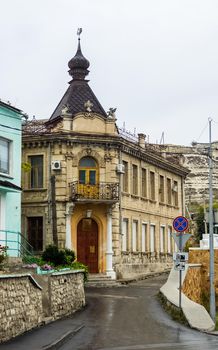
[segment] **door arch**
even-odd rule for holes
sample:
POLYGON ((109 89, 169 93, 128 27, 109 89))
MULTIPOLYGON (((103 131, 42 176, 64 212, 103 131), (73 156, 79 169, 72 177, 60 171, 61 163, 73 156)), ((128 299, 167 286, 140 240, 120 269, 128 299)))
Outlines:
POLYGON ((77 228, 77 260, 88 266, 89 272, 92 273, 98 273, 98 226, 96 222, 92 219, 90 218, 84 218, 78 223, 77 228))

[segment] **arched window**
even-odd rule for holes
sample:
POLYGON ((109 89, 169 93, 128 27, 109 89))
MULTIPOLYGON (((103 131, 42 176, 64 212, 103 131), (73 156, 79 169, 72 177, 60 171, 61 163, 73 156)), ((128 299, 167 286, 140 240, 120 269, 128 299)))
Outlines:
POLYGON ((95 160, 91 157, 85 157, 81 159, 79 163, 79 183, 82 184, 96 185, 96 184, 98 181, 98 168, 95 160))

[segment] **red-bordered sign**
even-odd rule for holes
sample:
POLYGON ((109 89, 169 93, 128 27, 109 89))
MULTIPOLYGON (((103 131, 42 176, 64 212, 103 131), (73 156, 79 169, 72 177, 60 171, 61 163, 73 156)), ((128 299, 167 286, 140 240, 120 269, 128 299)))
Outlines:
POLYGON ((178 232, 183 232, 187 230, 188 228, 189 223, 188 222, 187 218, 183 216, 179 216, 175 218, 173 222, 173 228, 178 232))

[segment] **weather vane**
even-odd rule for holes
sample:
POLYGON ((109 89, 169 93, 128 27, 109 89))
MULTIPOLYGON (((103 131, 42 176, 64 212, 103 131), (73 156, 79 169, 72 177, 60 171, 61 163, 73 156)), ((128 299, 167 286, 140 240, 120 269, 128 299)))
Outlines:
POLYGON ((80 35, 82 32, 82 28, 78 28, 77 31, 78 39, 80 39, 80 35))

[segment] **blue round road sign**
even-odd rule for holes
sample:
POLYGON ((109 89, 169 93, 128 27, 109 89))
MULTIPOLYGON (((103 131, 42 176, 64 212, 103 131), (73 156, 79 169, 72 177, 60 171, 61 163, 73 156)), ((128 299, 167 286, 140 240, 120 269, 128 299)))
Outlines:
POLYGON ((173 224, 174 229, 178 232, 185 232, 183 231, 187 230, 188 226, 188 221, 186 217, 182 216, 179 216, 174 219, 173 224))

